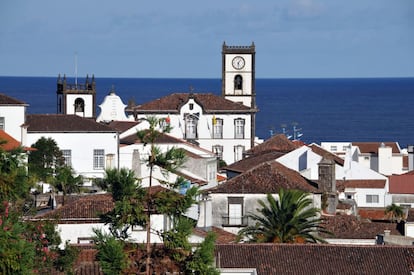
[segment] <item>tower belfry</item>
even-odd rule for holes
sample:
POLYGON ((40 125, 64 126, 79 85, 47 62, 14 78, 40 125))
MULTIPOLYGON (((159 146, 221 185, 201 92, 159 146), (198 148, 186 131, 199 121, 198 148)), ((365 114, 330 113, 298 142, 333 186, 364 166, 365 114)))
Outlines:
POLYGON ((224 41, 222 48, 222 96, 235 102, 239 102, 253 109, 256 108, 255 75, 255 46, 253 42, 250 46, 227 46, 224 41))
POLYGON ((224 41, 222 48, 222 96, 226 99, 245 105, 251 109, 251 119, 250 124, 251 134, 251 149, 254 145, 255 129, 255 118, 257 110, 256 102, 255 79, 255 44, 253 43, 249 46, 228 46, 224 41))
POLYGON ((91 81, 87 74, 84 84, 79 84, 76 78, 74 85, 67 82, 66 74, 62 78, 60 73, 57 80, 57 114, 73 114, 88 118, 96 118, 96 84, 95 79, 93 74, 91 81))

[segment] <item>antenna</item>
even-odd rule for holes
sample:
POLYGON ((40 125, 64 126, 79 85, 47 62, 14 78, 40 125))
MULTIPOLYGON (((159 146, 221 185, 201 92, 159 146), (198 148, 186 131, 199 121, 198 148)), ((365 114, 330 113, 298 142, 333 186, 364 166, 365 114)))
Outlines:
POLYGON ((75 50, 75 86, 77 90, 77 53, 75 50))

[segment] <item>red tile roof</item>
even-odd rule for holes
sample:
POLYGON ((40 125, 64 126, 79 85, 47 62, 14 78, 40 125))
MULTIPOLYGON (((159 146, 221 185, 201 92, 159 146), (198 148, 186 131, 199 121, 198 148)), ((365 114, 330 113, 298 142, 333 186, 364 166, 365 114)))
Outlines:
POLYGON ((140 123, 141 122, 135 121, 112 121, 109 123, 103 125, 106 125, 119 132, 124 132, 132 128, 140 123))
POLYGON ((284 134, 279 134, 273 136, 262 143, 258 145, 255 146, 246 152, 247 155, 255 155, 271 151, 283 152, 286 153, 294 150, 300 147, 302 145, 296 144, 288 139, 284 134))
POLYGON ((0 93, 0 105, 14 105, 12 106, 19 105, 27 106, 29 105, 24 102, 14 98, 6 95, 2 93, 0 93))
POLYGON ((392 194, 414 194, 414 173, 405 173, 407 174, 389 176, 389 192, 392 194))
POLYGON ((332 160, 337 164, 341 166, 345 165, 344 164, 344 159, 343 159, 337 155, 330 152, 317 145, 313 144, 309 146, 313 152, 319 155, 325 159, 332 160))
POLYGON ((372 220, 382 221, 389 220, 389 215, 385 213, 385 208, 365 208, 359 207, 358 210, 358 215, 362 218, 372 220))
MULTIPOLYGON (((374 221, 369 220, 367 216, 363 215, 366 213, 363 208, 362 213, 362 217, 357 217, 353 215, 346 215, 324 216, 321 225, 334 235, 332 236, 325 235, 322 237, 329 238, 352 239, 375 239, 376 235, 380 234, 384 234, 384 230, 390 230, 392 235, 402 235, 397 228, 397 223, 391 223, 386 220, 388 219, 373 219, 376 220, 382 220, 382 222, 374 221)), ((384 209, 376 211, 384 216, 384 209)))
POLYGON ((21 144, 15 139, 9 135, 3 130, 0 130, 0 148, 6 151, 14 150, 15 149, 19 148, 21 144))
POLYGON ((401 153, 401 151, 399 146, 397 142, 352 142, 353 147, 354 146, 358 146, 361 153, 364 154, 378 154, 378 148, 383 144, 388 147, 392 147, 392 153, 396 154, 401 153))
POLYGON ((366 179, 364 180, 336 180, 337 187, 338 191, 344 192, 345 188, 375 188, 382 189, 384 188, 386 184, 386 180, 374 180, 366 179))
MULTIPOLYGON (((135 106, 133 112, 140 113, 178 113, 183 105, 187 103, 191 96, 196 102, 203 107, 204 112, 209 113, 214 113, 218 114, 225 113, 243 113, 256 112, 257 110, 247 107, 242 104, 231 101, 223 98, 223 97, 215 95, 211 93, 174 93, 150 102, 135 106)), ((127 111, 131 111, 133 110, 127 110, 127 111)))
MULTIPOLYGON (((212 227, 211 226, 210 231, 215 233, 216 237, 216 239, 215 243, 219 244, 232 243, 236 242, 237 237, 238 236, 234 234, 217 227, 212 227)), ((209 231, 207 231, 202 228, 193 228, 193 233, 198 236, 205 238, 207 235, 209 231)))
POLYGON ((345 246, 322 244, 221 244, 216 246, 216 263, 223 268, 256 268, 258 274, 318 274, 320 275, 343 274, 410 274, 414 269, 414 247, 410 246, 345 246))
MULTIPOLYGON (((0 130, 0 148, 6 151, 9 151, 17 149, 21 146, 21 143, 9 135, 3 130, 0 130)), ((23 147, 22 149, 25 151, 31 151, 36 149, 29 147, 28 147, 23 147)))
POLYGON ((67 201, 64 206, 61 207, 36 218, 51 218, 58 217, 61 223, 78 223, 81 221, 82 223, 95 222, 99 220, 99 215, 106 213, 112 210, 114 206, 112 195, 108 193, 104 194, 99 194, 79 196, 79 198, 67 201))
POLYGON ((273 152, 269 152, 261 154, 259 153, 255 155, 247 157, 230 165, 223 168, 225 170, 241 173, 251 169, 256 166, 260 164, 271 160, 275 160, 286 153, 280 152, 275 151, 273 152))
POLYGON ((26 124, 28 133, 33 132, 116 132, 108 126, 98 123, 95 120, 81 117, 76 115, 52 114, 34 114, 26 116, 26 124))
POLYGON ((216 187, 209 189, 212 193, 246 193, 257 194, 278 193, 280 188, 289 189, 297 189, 309 192, 316 192, 317 190, 316 184, 304 178, 297 172, 275 161, 269 161, 257 166, 250 170, 233 178, 222 184, 216 187))

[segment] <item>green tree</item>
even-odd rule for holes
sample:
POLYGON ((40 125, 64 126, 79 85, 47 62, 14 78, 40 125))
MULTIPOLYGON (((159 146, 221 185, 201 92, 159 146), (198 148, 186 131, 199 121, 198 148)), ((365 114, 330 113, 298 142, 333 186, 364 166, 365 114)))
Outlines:
POLYGON ((248 217, 256 221, 255 225, 249 226, 242 229, 239 233, 240 238, 246 238, 251 242, 255 242, 264 243, 268 242, 275 243, 304 243, 309 242, 314 243, 321 242, 325 242, 322 238, 318 237, 318 233, 329 233, 320 225, 321 219, 318 217, 319 209, 312 207, 312 201, 308 193, 298 190, 286 190, 280 189, 279 194, 279 200, 277 200, 270 194, 267 195, 267 202, 259 200, 260 209, 257 209, 258 214, 249 212, 248 217))
POLYGON ((61 241, 59 234, 55 229, 55 224, 48 221, 30 222, 23 219, 24 202, 29 196, 30 185, 27 175, 23 156, 21 150, 6 152, 0 148, 0 274, 50 274, 54 268, 59 266, 59 269, 70 272, 74 258, 73 256, 71 261, 64 255, 66 250, 59 250, 58 245, 61 241), (59 263, 58 262, 66 257, 66 261, 59 263))
POLYGON ((120 241, 112 235, 106 234, 99 230, 94 229, 95 236, 94 241, 97 247, 98 252, 96 257, 98 260, 104 274, 113 275, 123 274, 123 272, 128 266, 128 259, 124 251, 124 242, 120 241))
POLYGON ((400 206, 393 203, 393 204, 387 206, 385 210, 385 212, 389 217, 392 222, 400 222, 403 218, 404 220, 404 209, 400 206))
POLYGON ((75 177, 73 169, 69 166, 61 166, 56 169, 56 174, 53 182, 53 186, 59 191, 63 192, 63 198, 62 205, 66 204, 65 203, 65 199, 67 194, 75 193, 79 193, 83 184, 83 177, 79 175, 75 177))
MULTIPOLYGON (((124 170, 108 170, 101 186, 111 191, 115 204, 114 210, 102 216, 103 221, 109 225, 113 237, 121 243, 127 241, 130 226, 137 225, 145 228, 147 238, 144 248, 134 252, 129 247, 128 251, 130 260, 135 262, 124 272, 137 273, 144 271, 148 274, 164 269, 159 272, 174 271, 188 272, 185 274, 216 274, 201 271, 207 270, 205 266, 213 262, 208 260, 214 256, 212 246, 202 245, 194 251, 188 239, 196 223, 183 215, 195 202, 195 198, 198 193, 198 188, 190 187, 184 195, 176 192, 184 182, 184 178, 178 177, 173 183, 165 180, 170 173, 176 172, 178 168, 182 166, 185 160, 185 154, 182 149, 172 148, 162 151, 156 144, 160 136, 171 129, 166 121, 152 117, 146 119, 149 124, 149 129, 137 132, 137 137, 148 147, 148 157, 144 160, 149 168, 148 188, 142 188, 140 180, 136 179, 132 171, 124 170), (151 218, 152 214, 163 214, 169 217, 173 224, 172 230, 157 232, 151 225, 151 218), (156 247, 151 242, 151 232, 158 233, 164 244, 163 248, 156 247), (200 254, 208 254, 207 247, 212 257, 202 260, 200 256, 193 257, 196 250, 200 254), (156 179, 167 190, 160 191, 152 186, 156 179), (158 169, 165 178, 155 178, 154 173, 158 169), (140 254, 140 257, 132 254, 140 254)), ((210 265, 209 270, 213 270, 210 265)))
POLYGON ((62 153, 59 148, 56 142, 51 138, 42 137, 36 142, 30 146, 36 149, 29 154, 28 162, 29 164, 29 175, 36 177, 40 180, 47 183, 52 183, 57 169, 64 165, 64 159, 62 153))

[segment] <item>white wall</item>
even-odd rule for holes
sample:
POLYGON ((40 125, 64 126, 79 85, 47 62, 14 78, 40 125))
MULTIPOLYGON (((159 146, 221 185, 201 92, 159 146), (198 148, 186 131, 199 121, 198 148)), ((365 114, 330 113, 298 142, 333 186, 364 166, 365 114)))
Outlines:
POLYGON ((5 132, 11 136, 18 141, 22 142, 22 132, 21 127, 24 123, 25 121, 25 117, 26 107, 24 106, 0 106, 0 117, 4 117, 5 119, 5 132))
MULTIPOLYGON (((112 169, 117 167, 118 153, 118 141, 116 132, 110 133, 27 133, 27 141, 28 145, 33 145, 40 137, 51 138, 55 140, 60 150, 71 150, 72 156, 72 166, 75 172, 87 178, 102 178, 104 175, 104 169, 94 169, 93 164, 93 153, 94 149, 104 149, 105 155, 114 154, 113 165, 112 169)), ((106 160, 104 165, 107 165, 106 160)), ((110 168, 109 166, 104 168, 110 168)))
MULTIPOLYGON (((194 114, 198 113, 199 117, 197 128, 198 136, 196 140, 200 145, 200 147, 211 152, 214 145, 219 145, 223 146, 223 160, 229 165, 235 161, 234 147, 239 145, 244 146, 245 151, 251 149, 251 116, 248 114, 204 114, 201 106, 196 103, 192 98, 181 108, 180 114, 166 114, 162 115, 154 114, 156 117, 163 118, 170 117, 170 124, 172 128, 170 135, 181 139, 185 139, 185 121, 184 114, 189 113, 194 114), (213 139, 213 127, 212 120, 214 115, 218 119, 223 119, 223 139, 213 139), (234 119, 244 119, 244 139, 236 139, 234 135, 234 119), (193 109, 190 111, 190 104, 193 104, 193 109)), ((139 115, 138 118, 145 118, 149 115, 139 115)))

